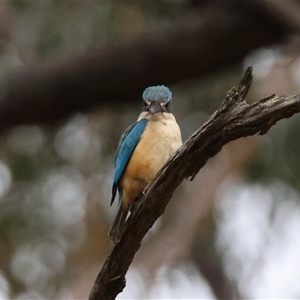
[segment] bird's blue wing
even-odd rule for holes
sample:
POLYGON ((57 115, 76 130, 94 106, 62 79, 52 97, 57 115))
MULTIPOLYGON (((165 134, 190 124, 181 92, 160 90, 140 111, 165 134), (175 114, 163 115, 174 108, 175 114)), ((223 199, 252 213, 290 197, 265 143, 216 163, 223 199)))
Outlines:
POLYGON ((122 176, 131 157, 134 150, 137 145, 146 126, 148 121, 146 118, 144 118, 129 126, 126 130, 122 136, 118 147, 117 154, 115 162, 115 172, 112 190, 112 194, 111 205, 115 198, 117 190, 119 187, 119 183, 122 176))

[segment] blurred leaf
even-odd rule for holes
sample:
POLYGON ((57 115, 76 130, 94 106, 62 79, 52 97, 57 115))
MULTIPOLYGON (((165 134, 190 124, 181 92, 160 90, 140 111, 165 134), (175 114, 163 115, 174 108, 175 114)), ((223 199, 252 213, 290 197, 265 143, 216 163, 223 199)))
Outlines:
POLYGON ((37 51, 42 57, 46 57, 53 50, 61 46, 62 42, 62 38, 61 29, 58 23, 52 20, 47 21, 49 22, 44 23, 44 24, 41 30, 39 39, 37 42, 37 51))
POLYGON ((251 180, 256 181, 269 182, 275 179, 279 179, 294 187, 300 192, 300 157, 299 153, 300 149, 300 140, 299 136, 300 128, 300 118, 296 116, 293 118, 281 121, 276 126, 271 129, 266 138, 261 153, 250 165, 248 169, 248 175, 251 180))
POLYGON ((34 2, 25 0, 21 0, 17 1, 9 1, 10 5, 12 5, 15 10, 19 11, 23 11, 27 9, 32 7, 34 4, 34 2))
POLYGON ((14 178, 14 180, 20 180, 31 181, 37 177, 38 170, 34 160, 32 157, 28 156, 17 156, 13 162, 11 166, 11 170, 14 178))

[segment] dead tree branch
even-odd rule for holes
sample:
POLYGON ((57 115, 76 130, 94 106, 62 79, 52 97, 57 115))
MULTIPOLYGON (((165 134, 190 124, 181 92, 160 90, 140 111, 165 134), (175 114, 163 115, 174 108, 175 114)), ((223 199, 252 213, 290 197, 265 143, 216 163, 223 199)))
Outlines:
POLYGON ((201 128, 193 134, 169 160, 157 175, 127 221, 121 240, 113 246, 109 255, 96 279, 90 295, 90 300, 106 300, 113 299, 125 288, 125 275, 139 247, 144 236, 164 210, 175 190, 185 178, 193 178, 206 163, 208 159, 218 153, 224 145, 231 141, 239 138, 257 134, 264 134, 281 119, 290 117, 300 111, 300 91, 288 96, 270 96, 252 104, 247 104, 245 98, 252 81, 252 67, 248 67, 238 88, 233 88, 229 91, 225 100, 221 106, 201 128))

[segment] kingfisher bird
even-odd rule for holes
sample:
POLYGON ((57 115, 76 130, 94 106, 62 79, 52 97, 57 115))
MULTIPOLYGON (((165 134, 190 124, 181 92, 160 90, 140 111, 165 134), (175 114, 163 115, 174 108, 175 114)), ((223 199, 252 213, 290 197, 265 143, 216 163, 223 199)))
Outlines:
POLYGON ((175 118, 171 112, 170 107, 172 96, 171 90, 163 85, 147 87, 142 96, 144 103, 144 108, 136 122, 127 128, 121 137, 119 144, 115 161, 115 171, 112 190, 111 206, 118 191, 119 197, 118 210, 108 235, 109 238, 115 243, 119 241, 128 214, 133 204, 140 198, 148 184, 152 181, 158 172, 170 157, 182 144, 181 132, 175 118))

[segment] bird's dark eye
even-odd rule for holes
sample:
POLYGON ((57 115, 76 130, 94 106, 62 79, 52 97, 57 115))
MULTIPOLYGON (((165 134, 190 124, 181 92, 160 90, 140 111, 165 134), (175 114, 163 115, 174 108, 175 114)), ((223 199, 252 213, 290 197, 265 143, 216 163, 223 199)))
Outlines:
POLYGON ((166 108, 168 108, 170 103, 168 101, 165 105, 166 108))

